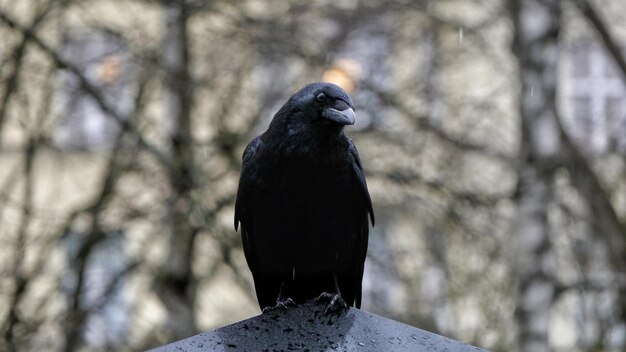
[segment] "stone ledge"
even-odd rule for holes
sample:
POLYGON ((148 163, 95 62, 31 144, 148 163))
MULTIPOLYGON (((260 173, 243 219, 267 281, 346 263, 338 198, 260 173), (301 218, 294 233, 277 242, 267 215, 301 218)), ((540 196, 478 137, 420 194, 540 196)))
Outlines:
POLYGON ((307 303, 284 311, 276 310, 211 331, 203 333, 151 350, 153 352, 172 352, 227 351, 377 351, 405 351, 424 352, 429 351, 470 352, 487 351, 482 349, 373 314, 352 308, 345 315, 329 317, 323 315, 323 306, 307 303))

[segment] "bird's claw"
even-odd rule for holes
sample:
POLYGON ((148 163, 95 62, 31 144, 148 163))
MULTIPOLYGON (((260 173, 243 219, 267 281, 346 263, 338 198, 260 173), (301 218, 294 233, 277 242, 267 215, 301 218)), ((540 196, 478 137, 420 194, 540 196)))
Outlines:
POLYGON ((281 309, 286 310, 290 307, 295 307, 296 305, 295 301, 293 299, 289 298, 283 300, 277 301, 276 306, 281 309))
POLYGON ((296 303, 291 298, 287 298, 287 299, 278 300, 276 301, 276 305, 263 308, 262 313, 264 313, 278 309, 280 309, 284 311, 288 309, 290 307, 296 306, 296 303))
POLYGON ((348 306, 344 300, 339 293, 331 294, 332 293, 323 292, 315 300, 317 304, 321 304, 328 303, 324 312, 325 315, 334 314, 338 314, 348 311, 348 306))

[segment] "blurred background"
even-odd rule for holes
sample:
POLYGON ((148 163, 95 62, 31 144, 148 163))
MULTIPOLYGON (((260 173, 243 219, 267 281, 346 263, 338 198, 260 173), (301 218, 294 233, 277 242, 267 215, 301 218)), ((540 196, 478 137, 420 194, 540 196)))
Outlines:
POLYGON ((233 209, 243 148, 255 136, 263 132, 275 111, 300 87, 314 81, 333 81, 350 92, 357 108, 357 124, 345 130, 360 149, 378 222, 371 232, 362 309, 495 351, 622 351, 626 349, 626 62, 626 11, 621 0, 424 0, 420 1, 286 0, 0 0, 0 351, 130 351, 147 349, 260 314, 238 235, 233 228, 233 209))

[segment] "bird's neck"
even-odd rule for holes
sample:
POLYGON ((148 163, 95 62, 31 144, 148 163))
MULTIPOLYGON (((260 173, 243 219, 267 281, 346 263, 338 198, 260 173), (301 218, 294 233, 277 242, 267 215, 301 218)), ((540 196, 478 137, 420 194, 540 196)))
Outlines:
POLYGON ((302 157, 324 155, 331 152, 336 149, 345 147, 346 139, 341 126, 324 125, 317 127, 295 125, 287 127, 281 131, 268 131, 271 135, 269 139, 273 145, 271 149, 280 154, 286 156, 302 157))

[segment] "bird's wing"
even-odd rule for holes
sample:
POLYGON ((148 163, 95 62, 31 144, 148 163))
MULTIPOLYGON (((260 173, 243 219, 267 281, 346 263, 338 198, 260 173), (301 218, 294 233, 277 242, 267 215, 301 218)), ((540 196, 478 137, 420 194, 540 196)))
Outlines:
POLYGON ((245 199, 245 190, 247 183, 252 175, 249 175, 249 171, 251 160, 262 143, 260 137, 257 137, 251 141, 245 149, 242 158, 242 167, 237 195, 236 198, 235 207, 234 224, 235 230, 238 230, 239 224, 244 221, 245 213, 244 207, 245 199))
POLYGON ((358 151, 355 146, 351 139, 347 139, 349 140, 349 152, 354 161, 353 164, 353 170, 356 176, 359 183, 361 194, 371 221, 373 227, 375 223, 375 219, 372 205, 363 169, 361 161, 359 156, 358 151))
POLYGON ((359 260, 356 264, 354 275, 355 301, 355 307, 360 308, 361 303, 362 281, 368 244, 369 230, 367 217, 369 216, 373 227, 375 220, 373 209, 361 161, 357 150, 351 139, 349 139, 349 153, 353 160, 353 169, 359 188, 359 194, 355 195, 356 209, 362 209, 362 217, 356 219, 356 225, 358 233, 358 239, 357 243, 359 252, 359 260))
POLYGON ((252 140, 243 153, 242 161, 242 168, 236 200, 235 205, 234 225, 236 230, 241 226, 241 232, 242 244, 245 257, 253 276, 255 288, 259 305, 263 308, 272 305, 276 299, 280 285, 275 279, 264 276, 259 269, 259 262, 257 257, 257 253, 253 250, 254 233, 254 218, 250 211, 251 204, 250 193, 257 184, 259 182, 257 172, 259 152, 263 147, 263 143, 260 136, 252 140))
POLYGON ((241 223, 241 231, 243 248, 246 259, 248 261, 249 265, 253 263, 251 256, 250 243, 248 236, 248 230, 251 226, 250 222, 251 222, 247 208, 247 192, 255 177, 252 167, 254 156, 261 146, 262 142, 260 137, 257 137, 250 142, 243 153, 242 160, 242 168, 237 195, 235 204, 234 225, 236 231, 241 223))

